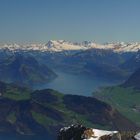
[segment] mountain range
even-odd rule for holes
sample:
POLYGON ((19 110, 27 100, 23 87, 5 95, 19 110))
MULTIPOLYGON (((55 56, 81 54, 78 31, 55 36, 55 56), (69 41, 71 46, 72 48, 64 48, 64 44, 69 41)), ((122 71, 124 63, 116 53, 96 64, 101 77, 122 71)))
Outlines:
POLYGON ((0 66, 1 76, 1 81, 9 82, 13 82, 20 81, 17 83, 21 84, 27 84, 32 85, 29 83, 34 83, 42 84, 54 78, 56 74, 52 70, 75 74, 83 74, 89 75, 93 77, 98 77, 122 82, 128 78, 132 73, 140 67, 139 54, 139 47, 140 47, 139 43, 107 43, 102 45, 91 42, 85 41, 81 43, 76 43, 68 42, 63 40, 53 41, 52 40, 45 44, 26 44, 22 45, 16 44, 6 44, 0 45, 0 60, 1 62, 0 66), (12 72, 14 62, 9 62, 12 61, 17 61, 12 58, 16 58, 21 59, 18 57, 19 53, 21 58, 22 57, 26 59, 32 57, 33 63, 30 58, 30 64, 25 64, 26 60, 23 62, 19 60, 20 65, 18 69, 17 78, 19 79, 15 79, 15 68, 12 72), (21 75, 22 73, 24 78, 28 77, 27 80, 23 79, 21 75), (42 66, 44 67, 44 71, 42 71, 42 66), (49 78, 43 75, 49 75, 49 78), (24 80, 26 83, 20 82, 24 80), (4 76, 3 71, 6 71, 4 76), (9 64, 7 66, 7 61, 8 61, 9 64), (35 65, 34 61, 37 61, 35 65), (26 70, 26 76, 24 75, 26 70), (43 73, 47 71, 49 73, 43 73))
POLYGON ((114 50, 112 51, 120 53, 125 52, 135 52, 139 50, 140 48, 140 43, 123 43, 125 42, 112 43, 98 44, 94 42, 85 41, 81 43, 74 42, 76 43, 66 41, 64 40, 51 40, 47 42, 49 43, 43 44, 39 43, 31 44, 1 44, 0 47, 2 49, 8 49, 12 51, 24 50, 25 51, 33 50, 40 51, 45 52, 43 51, 56 52, 69 51, 84 50, 93 49, 114 50))

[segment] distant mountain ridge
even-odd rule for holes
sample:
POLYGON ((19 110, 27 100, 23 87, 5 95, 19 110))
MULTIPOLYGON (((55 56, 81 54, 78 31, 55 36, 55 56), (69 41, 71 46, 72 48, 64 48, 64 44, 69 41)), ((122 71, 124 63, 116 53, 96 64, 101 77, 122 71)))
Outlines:
POLYGON ((0 49, 7 49, 11 51, 20 51, 18 50, 27 51, 32 50, 36 51, 40 51, 45 52, 45 51, 50 52, 54 52, 71 51, 85 50, 92 49, 100 49, 114 50, 112 51, 120 53, 127 52, 137 52, 140 48, 140 43, 125 43, 123 42, 113 43, 99 44, 94 42, 86 41, 79 43, 75 42, 77 43, 70 42, 63 40, 51 40, 47 42, 49 43, 44 44, 39 43, 29 44, 2 44, 0 45, 0 49))
POLYGON ((0 66, 0 80, 9 83, 13 83, 18 85, 27 86, 31 86, 31 87, 35 84, 40 84, 48 82, 56 77, 56 74, 50 69, 45 65, 39 64, 37 60, 34 57, 30 56, 24 56, 20 54, 15 54, 17 55, 10 56, 7 58, 5 58, 1 61, 0 66))

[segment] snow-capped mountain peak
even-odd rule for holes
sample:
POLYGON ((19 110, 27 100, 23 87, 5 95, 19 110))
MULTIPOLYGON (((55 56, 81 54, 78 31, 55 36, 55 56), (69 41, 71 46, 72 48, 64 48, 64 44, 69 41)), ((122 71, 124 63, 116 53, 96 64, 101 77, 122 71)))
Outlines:
POLYGON ((77 44, 65 41, 66 40, 56 40, 58 41, 54 40, 50 40, 46 45, 47 46, 47 50, 50 51, 56 51, 57 52, 62 51, 77 50, 83 50, 88 49, 86 47, 81 44, 77 44))

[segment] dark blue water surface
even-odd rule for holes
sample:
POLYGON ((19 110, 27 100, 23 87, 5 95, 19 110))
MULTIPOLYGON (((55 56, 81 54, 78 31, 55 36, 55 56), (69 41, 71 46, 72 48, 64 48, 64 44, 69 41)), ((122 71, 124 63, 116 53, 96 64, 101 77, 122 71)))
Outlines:
POLYGON ((94 91, 101 87, 105 86, 109 86, 118 84, 122 81, 117 81, 113 80, 105 79, 97 77, 89 76, 90 75, 86 75, 80 74, 82 75, 76 75, 68 73, 60 72, 56 72, 58 76, 56 79, 44 85, 34 87, 36 88, 34 89, 42 89, 49 88, 60 91, 61 92, 65 94, 73 94, 78 95, 91 96, 93 92, 94 91))

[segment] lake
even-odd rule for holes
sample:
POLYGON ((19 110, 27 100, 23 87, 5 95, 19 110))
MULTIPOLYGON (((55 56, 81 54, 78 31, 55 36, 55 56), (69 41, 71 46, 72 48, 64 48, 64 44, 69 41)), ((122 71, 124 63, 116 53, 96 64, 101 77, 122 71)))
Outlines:
POLYGON ((74 94, 78 95, 91 96, 93 92, 94 91, 101 87, 105 86, 109 86, 118 84, 121 82, 119 81, 113 81, 101 78, 96 77, 92 77, 88 75, 76 75, 68 73, 60 72, 56 71, 58 72, 54 72, 59 76, 57 78, 50 82, 44 85, 35 88, 37 89, 41 89, 50 88, 56 90, 65 94, 74 94))

